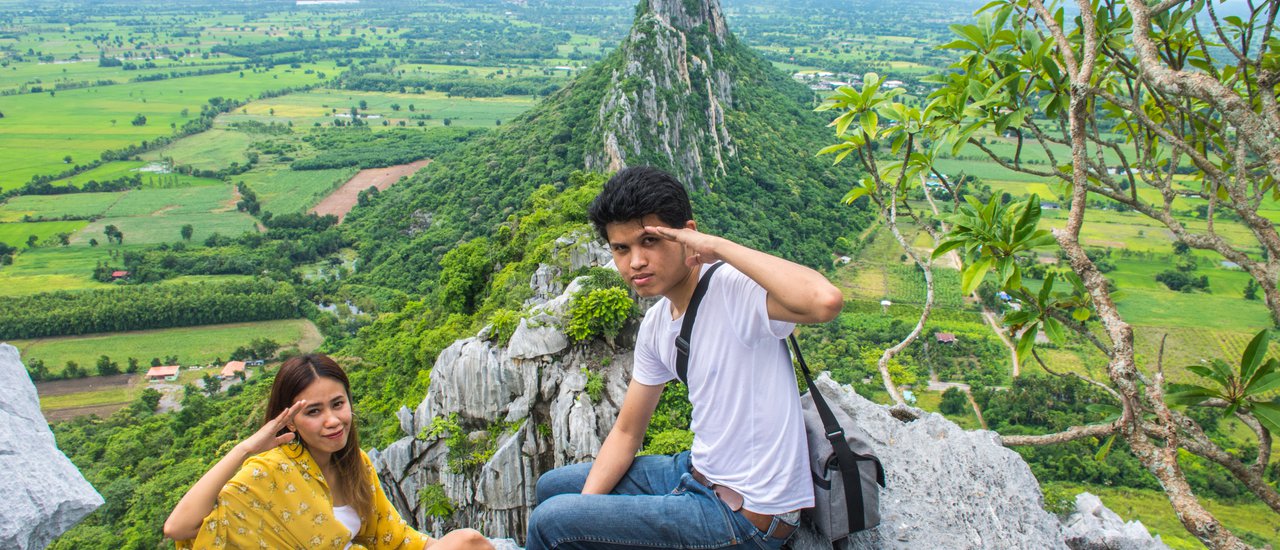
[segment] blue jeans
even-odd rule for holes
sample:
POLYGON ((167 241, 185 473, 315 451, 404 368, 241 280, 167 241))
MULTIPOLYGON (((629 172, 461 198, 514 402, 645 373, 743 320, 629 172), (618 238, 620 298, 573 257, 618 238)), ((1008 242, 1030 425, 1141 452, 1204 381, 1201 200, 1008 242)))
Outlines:
POLYGON ((541 476, 536 485, 537 505, 530 517, 527 550, 657 548, 778 550, 786 540, 768 537, 741 514, 733 511, 708 488, 692 479, 689 452, 671 456, 637 456, 625 475, 609 495, 581 495, 591 463, 576 464, 552 470, 541 476))

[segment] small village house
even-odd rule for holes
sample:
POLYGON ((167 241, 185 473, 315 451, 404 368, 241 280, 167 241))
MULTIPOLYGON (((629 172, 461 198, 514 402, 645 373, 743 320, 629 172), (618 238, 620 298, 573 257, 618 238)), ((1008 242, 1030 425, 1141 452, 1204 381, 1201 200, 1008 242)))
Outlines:
POLYGON ((177 381, 180 366, 175 365, 165 366, 151 367, 148 371, 146 375, 148 381, 177 381))

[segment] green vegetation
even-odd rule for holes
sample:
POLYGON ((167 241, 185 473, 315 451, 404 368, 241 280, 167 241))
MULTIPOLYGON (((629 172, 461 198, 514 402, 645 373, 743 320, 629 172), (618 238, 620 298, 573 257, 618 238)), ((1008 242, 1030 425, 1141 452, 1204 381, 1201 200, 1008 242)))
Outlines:
POLYGON ((301 303, 295 289, 291 285, 263 279, 254 281, 231 281, 215 284, 185 285, 132 286, 111 290, 48 293, 7 299, 0 308, 0 338, 17 339, 223 323, 229 322, 291 318, 301 316, 301 303))
MULTIPOLYGON (((1160 536, 1165 543, 1175 550, 1198 550, 1206 547, 1186 531, 1176 516, 1165 495, 1160 490, 1126 488, 1103 485, 1084 485, 1069 481, 1043 483, 1046 491, 1058 491, 1072 496, 1086 491, 1099 496, 1103 503, 1127 521, 1138 520, 1151 532, 1160 536)), ((1205 499, 1206 507, 1230 529, 1237 533, 1249 543, 1260 546, 1266 544, 1274 546, 1280 543, 1280 535, 1270 517, 1273 513, 1267 506, 1259 502, 1243 503, 1230 503, 1215 499, 1205 499)))
POLYGON ((315 330, 310 321, 303 319, 225 324, 37 339, 7 341, 21 352, 24 362, 43 361, 52 375, 58 375, 69 360, 90 368, 102 353, 108 353, 113 360, 125 365, 126 358, 135 358, 149 366, 150 359, 176 356, 181 365, 213 364, 217 359, 229 360, 235 346, 246 344, 257 338, 265 338, 282 343, 287 347, 297 346, 304 351, 313 350, 320 343, 312 336, 315 330))

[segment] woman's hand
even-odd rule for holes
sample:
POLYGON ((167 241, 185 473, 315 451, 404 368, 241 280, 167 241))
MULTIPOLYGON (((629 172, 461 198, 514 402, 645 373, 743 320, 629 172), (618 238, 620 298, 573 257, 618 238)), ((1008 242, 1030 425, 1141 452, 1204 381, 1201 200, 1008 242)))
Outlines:
POLYGON ((297 437, 296 433, 291 431, 282 435, 276 435, 282 429, 288 427, 294 417, 306 404, 306 400, 300 400, 282 412, 274 419, 266 423, 256 432, 237 445, 248 457, 265 452, 292 441, 297 437))
POLYGON ((299 401, 267 423, 255 433, 238 444, 216 464, 184 495, 166 521, 163 528, 164 535, 174 540, 189 540, 195 538, 203 521, 214 508, 218 493, 235 474, 248 457, 270 450, 294 439, 297 435, 293 432, 277 436, 280 429, 287 427, 294 417, 305 405, 306 401, 299 401))

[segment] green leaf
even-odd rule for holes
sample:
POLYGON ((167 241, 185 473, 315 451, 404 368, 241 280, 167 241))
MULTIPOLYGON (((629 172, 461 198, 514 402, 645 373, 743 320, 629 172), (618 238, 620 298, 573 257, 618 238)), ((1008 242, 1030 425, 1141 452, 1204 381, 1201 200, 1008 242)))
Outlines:
POLYGON ((846 134, 847 129, 854 119, 854 111, 847 111, 831 123, 836 126, 836 136, 842 136, 846 134))
POLYGON ((1208 399, 1219 397, 1218 392, 1200 386, 1185 384, 1168 384, 1166 387, 1166 402, 1173 405, 1196 405, 1208 399))
POLYGON ((1067 339, 1063 328, 1061 324, 1057 319, 1050 317, 1045 317, 1044 319, 1045 331, 1050 340, 1057 345, 1063 345, 1067 339))
POLYGON ((1100 462, 1105 461, 1116 439, 1116 434, 1113 434, 1108 437, 1106 441, 1094 456, 1095 460, 1100 462))
POLYGON ((953 240, 949 240, 942 243, 932 252, 931 259, 936 259, 951 251, 964 245, 966 241, 958 239, 953 240))
MULTIPOLYGON (((1280 372, 1271 372, 1273 373, 1258 377, 1253 383, 1246 387, 1245 394, 1251 396, 1259 395, 1280 387, 1280 372)), ((1268 363, 1274 363, 1274 359, 1268 363)))
POLYGON ((962 272, 962 295, 968 295, 975 291, 977 287, 982 281, 990 268, 993 260, 989 255, 972 264, 962 272))
POLYGON ((817 152, 815 156, 819 156, 828 154, 847 149, 852 147, 851 143, 845 142, 831 145, 824 148, 817 152))
POLYGON ((1269 402, 1252 402, 1249 408, 1252 413, 1267 430, 1273 434, 1280 434, 1280 404, 1269 402))
POLYGON ((1213 380, 1217 378, 1217 371, 1208 367, 1201 365, 1192 365, 1187 367, 1187 370, 1204 378, 1213 380))
POLYGON ((1046 306, 1048 302, 1056 276, 1056 272, 1050 272, 1046 277, 1038 295, 1039 303, 1042 308, 1046 306))
POLYGON ((1250 380, 1261 363, 1268 350, 1269 334, 1268 330, 1263 329, 1253 338, 1246 348, 1241 358, 1240 380, 1246 382, 1250 380))
POLYGON ((1025 361, 1030 354, 1031 349, 1033 348, 1035 336, 1038 331, 1038 323, 1033 323, 1026 326, 1023 333, 1018 342, 1016 348, 1016 354, 1020 362, 1025 361))
POLYGON ((1072 317, 1076 320, 1083 323, 1089 319, 1091 315, 1091 311, 1089 309, 1082 307, 1075 309, 1072 313, 1072 317))
POLYGON ((869 136, 873 138, 877 137, 878 127, 878 115, 873 111, 867 111, 862 114, 861 119, 862 130, 869 136))

